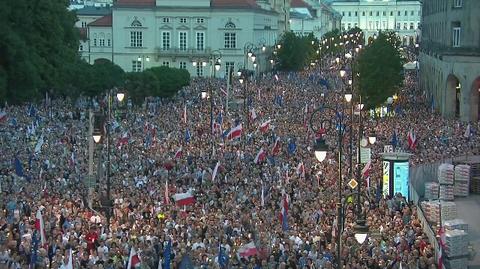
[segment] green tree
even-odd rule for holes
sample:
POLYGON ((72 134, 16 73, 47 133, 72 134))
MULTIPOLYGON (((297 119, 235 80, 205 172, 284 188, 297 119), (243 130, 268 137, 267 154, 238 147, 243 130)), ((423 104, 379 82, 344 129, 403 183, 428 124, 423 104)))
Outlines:
POLYGON ((384 103, 386 99, 394 94, 402 84, 403 78, 402 74, 404 61, 398 49, 394 46, 394 42, 388 40, 391 36, 381 32, 376 40, 365 48, 359 56, 358 61, 358 70, 360 74, 359 81, 360 90, 362 97, 367 109, 375 107, 384 103))
POLYGON ((151 92, 151 96, 170 97, 174 96, 181 88, 189 84, 190 76, 188 72, 184 69, 170 68, 171 67, 162 66, 160 67, 154 67, 146 70, 145 72, 153 74, 157 79, 158 82, 153 92, 151 92))
POLYGON ((318 43, 315 38, 311 35, 305 36, 298 36, 291 32, 286 32, 282 37, 281 42, 280 40, 281 48, 277 51, 277 56, 279 64, 279 68, 283 70, 300 70, 304 68, 313 59, 316 50, 314 44, 312 44, 312 41, 318 43))

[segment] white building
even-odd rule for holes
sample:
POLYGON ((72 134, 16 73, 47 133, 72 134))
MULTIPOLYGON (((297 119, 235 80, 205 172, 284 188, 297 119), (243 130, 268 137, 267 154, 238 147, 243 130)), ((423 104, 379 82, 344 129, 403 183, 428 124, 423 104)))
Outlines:
POLYGON ((415 44, 420 33, 421 11, 421 1, 417 0, 330 0, 332 8, 339 12, 342 16, 342 30, 348 30, 357 26, 364 31, 366 39, 372 38, 379 30, 394 30, 400 37, 404 45, 415 44))
POLYGON ((290 30, 297 34, 306 35, 312 33, 315 37, 320 38, 326 33, 335 29, 340 29, 341 15, 320 0, 293 0, 290 9, 290 30))
POLYGON ((231 66, 235 71, 241 68, 253 69, 253 62, 245 57, 247 48, 252 48, 257 56, 257 71, 269 70, 271 66, 269 59, 279 35, 288 29, 288 14, 282 13, 284 3, 289 8, 289 1, 265 0, 154 0, 119 0, 113 5, 112 13, 102 17, 88 24, 88 49, 82 52, 83 57, 92 63, 99 59, 109 59, 127 71, 140 71, 153 66, 167 66, 187 69, 192 76, 211 76, 212 64, 208 65, 198 64, 194 67, 192 62, 208 62, 213 55, 221 54, 222 67, 217 74, 222 78, 231 66))

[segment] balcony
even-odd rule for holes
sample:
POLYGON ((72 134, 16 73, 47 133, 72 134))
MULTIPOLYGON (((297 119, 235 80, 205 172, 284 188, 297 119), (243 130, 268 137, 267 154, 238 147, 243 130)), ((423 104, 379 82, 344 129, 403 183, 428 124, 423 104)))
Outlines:
POLYGON ((170 57, 174 58, 179 57, 186 57, 195 58, 208 57, 211 53, 212 51, 210 47, 206 48, 203 50, 199 50, 195 48, 180 49, 180 48, 171 47, 168 49, 157 47, 155 50, 158 58, 159 57, 170 57))

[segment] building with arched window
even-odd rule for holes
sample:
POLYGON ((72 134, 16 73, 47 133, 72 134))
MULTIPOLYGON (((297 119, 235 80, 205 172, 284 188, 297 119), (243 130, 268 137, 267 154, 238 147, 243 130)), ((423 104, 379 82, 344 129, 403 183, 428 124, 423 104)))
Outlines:
POLYGON ((420 86, 427 94, 431 101, 431 106, 445 117, 454 118, 459 118, 464 121, 478 121, 480 117, 480 107, 479 103, 480 87, 480 20, 478 15, 480 11, 480 0, 440 0, 438 1, 424 1, 421 42, 420 49, 420 86))
POLYGON ((223 77, 226 73, 228 67, 232 67, 235 71, 241 68, 253 69, 253 62, 245 60, 247 47, 252 49, 256 55, 257 71, 271 70, 270 60, 272 49, 279 37, 288 27, 288 13, 290 0, 175 0, 117 0, 112 9, 112 13, 102 17, 88 24, 88 37, 89 51, 82 51, 83 58, 92 63, 99 59, 109 59, 127 71, 141 71, 147 68, 157 66, 166 66, 187 69, 192 76, 211 76, 212 65, 204 64, 195 65, 191 63, 208 63, 213 53, 221 53, 222 66, 217 76, 223 77), (111 44, 107 44, 109 37, 111 37, 111 44))
POLYGON ((382 30, 388 30, 395 31, 402 41, 403 45, 414 45, 420 32, 421 10, 421 0, 328 0, 332 8, 342 15, 341 27, 343 31, 347 31, 352 28, 357 27, 363 30, 366 40, 367 40, 382 30))

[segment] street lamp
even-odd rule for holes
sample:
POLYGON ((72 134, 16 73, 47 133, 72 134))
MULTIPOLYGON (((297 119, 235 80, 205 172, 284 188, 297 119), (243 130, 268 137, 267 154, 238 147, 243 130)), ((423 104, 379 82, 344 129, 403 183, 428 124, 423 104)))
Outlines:
POLYGON ((314 153, 316 158, 319 162, 323 162, 325 159, 327 154, 328 148, 329 147, 325 144, 325 140, 323 139, 321 139, 317 141, 314 147, 314 153))
POLYGON ((376 135, 375 131, 373 131, 369 134, 368 139, 368 140, 371 145, 375 144, 377 138, 376 135))
POLYGON ((253 63, 254 62, 255 64, 256 57, 255 53, 254 55, 253 53, 250 57, 253 63))
POLYGON ((140 62, 142 66, 142 72, 143 70, 144 72, 145 66, 144 62, 148 62, 150 61, 150 57, 145 55, 140 55, 140 57, 139 55, 137 59, 138 61, 139 62, 140 62))
MULTIPOLYGON (((107 99, 108 97, 108 103, 107 120, 101 123, 103 126, 103 128, 97 128, 92 134, 93 138, 96 143, 100 143, 102 135, 102 129, 105 130, 106 134, 107 160, 107 172, 106 176, 107 182, 106 181, 107 188, 106 192, 108 202, 105 206, 107 207, 106 215, 107 221, 107 230, 109 230, 110 224, 111 213, 111 208, 113 205, 111 199, 111 189, 110 172, 111 168, 110 155, 110 144, 111 146, 110 127, 112 118, 111 113, 111 105, 112 91, 114 91, 109 89, 107 99)), ((117 100, 121 102, 125 98, 125 94, 120 92, 116 94, 117 100)))
POLYGON ((346 72, 343 67, 339 72, 340 72, 340 76, 343 78, 345 76, 346 72))

